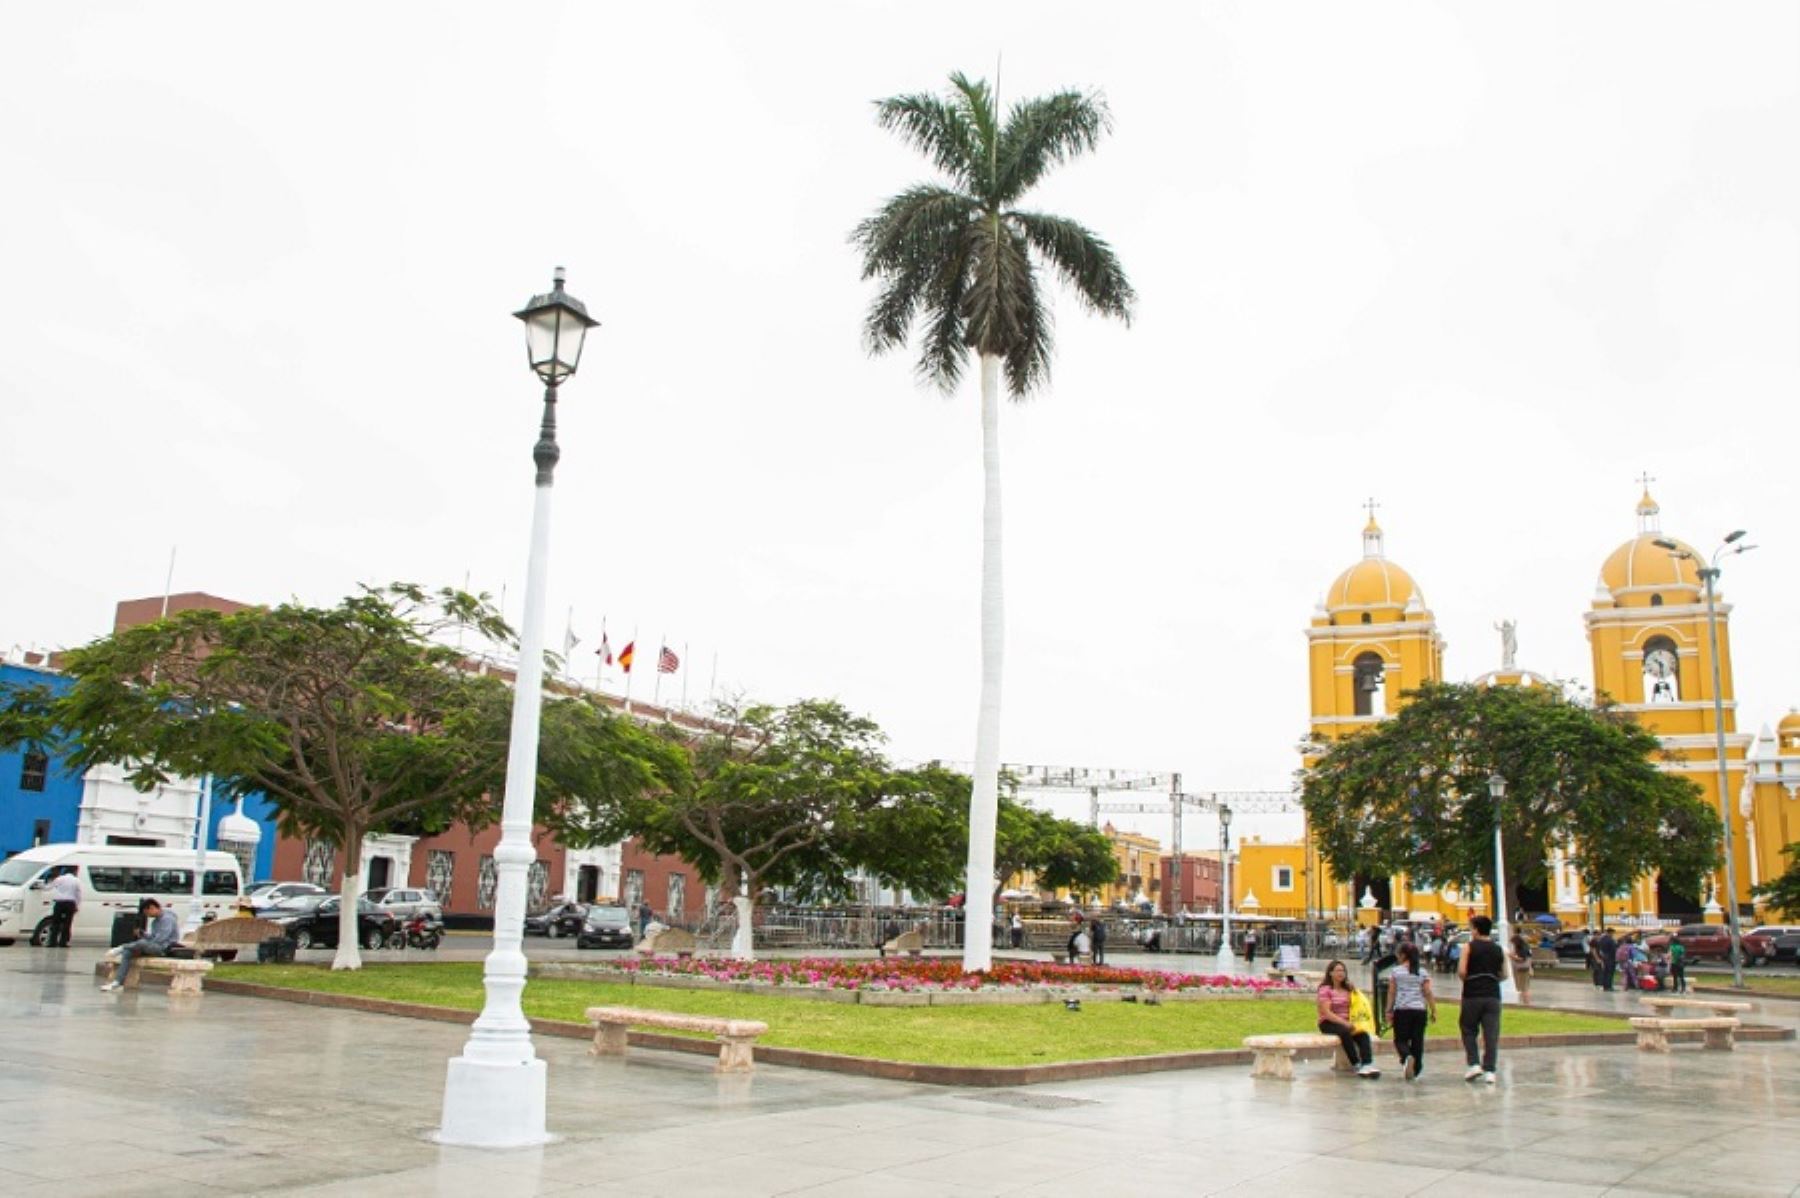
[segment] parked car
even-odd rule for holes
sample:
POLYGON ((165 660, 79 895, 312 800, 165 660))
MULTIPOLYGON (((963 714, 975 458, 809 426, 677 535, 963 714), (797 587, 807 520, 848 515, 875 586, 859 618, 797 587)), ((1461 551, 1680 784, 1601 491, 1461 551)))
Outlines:
POLYGON ((1554 936, 1550 945, 1559 961, 1566 960, 1585 961, 1587 957, 1589 934, 1586 930, 1563 931, 1554 936))
MULTIPOLYGON (((70 932, 73 943, 107 945, 116 914, 137 912, 143 898, 156 898, 166 906, 173 902, 185 918, 193 893, 194 851, 149 847, 56 843, 31 847, 0 863, 0 945, 10 944, 22 936, 39 946, 47 939, 52 911, 47 884, 58 874, 73 874, 82 887, 82 898, 70 932)), ((202 909, 210 917, 231 914, 239 903, 242 873, 234 855, 217 850, 206 853, 202 883, 202 909)))
POLYGON ((428 889, 412 888, 379 888, 368 891, 364 897, 370 903, 403 923, 421 914, 431 921, 441 923, 443 917, 441 907, 434 892, 428 889))
MULTIPOLYGON (((1691 960, 1730 961, 1731 939, 1727 925, 1691 924, 1678 928, 1672 938, 1681 943, 1691 960)), ((1775 944, 1770 936, 1748 931, 1741 937, 1745 964, 1752 966, 1775 960, 1775 944)), ((1672 940, 1669 933, 1650 937, 1645 942, 1648 948, 1666 948, 1672 940)))
POLYGON ((527 917, 524 923, 524 934, 529 935, 542 935, 553 939, 568 936, 579 936, 583 929, 589 909, 588 905, 570 902, 558 904, 527 917))
POLYGON ((266 881, 257 883, 246 891, 245 897, 259 914, 265 909, 290 898, 306 895, 324 895, 329 893, 324 887, 305 882, 273 882, 266 881))
POLYGON ((584 922, 577 939, 577 948, 631 948, 634 943, 630 915, 623 906, 595 906, 588 909, 584 922))
POLYGON ((1750 934, 1767 936, 1773 942, 1776 960, 1785 961, 1796 961, 1796 951, 1800 946, 1800 926, 1762 925, 1750 930, 1750 934))
MULTIPOLYGON (((318 947, 335 948, 338 944, 341 896, 302 895, 294 897, 264 912, 264 917, 285 925, 288 935, 299 949, 318 947)), ((363 899, 359 901, 358 923, 359 940, 363 948, 380 949, 400 926, 393 916, 363 899)))

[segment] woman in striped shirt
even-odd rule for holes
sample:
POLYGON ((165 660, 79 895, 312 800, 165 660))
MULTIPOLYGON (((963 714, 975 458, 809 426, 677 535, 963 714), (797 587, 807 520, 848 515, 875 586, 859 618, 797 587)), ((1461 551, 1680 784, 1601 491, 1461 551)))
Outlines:
POLYGON ((1427 1021, 1436 1021, 1436 1004, 1429 973, 1421 970, 1418 948, 1409 941, 1402 941, 1398 950, 1401 964, 1388 974, 1387 999, 1387 1020, 1393 1028, 1396 1048, 1402 1064, 1404 1080, 1412 1080, 1421 1072, 1427 1021))

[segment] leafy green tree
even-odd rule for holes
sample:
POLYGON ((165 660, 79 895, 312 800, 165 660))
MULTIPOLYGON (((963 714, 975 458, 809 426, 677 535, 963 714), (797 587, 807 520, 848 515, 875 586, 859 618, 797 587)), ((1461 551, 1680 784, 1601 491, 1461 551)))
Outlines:
MULTIPOLYGON (((501 680, 468 673, 462 652, 445 644, 445 633, 460 627, 495 641, 510 640, 510 630, 483 597, 397 584, 358 593, 327 609, 290 603, 235 612, 192 611, 115 633, 66 654, 61 667, 73 684, 60 696, 40 688, 8 694, 0 715, 0 743, 28 740, 54 747, 77 770, 102 761, 126 765, 133 783, 146 790, 173 775, 215 774, 221 794, 264 793, 286 834, 330 842, 340 851, 342 907, 336 970, 360 967, 356 918, 363 838, 370 833, 433 831, 460 820, 479 827, 497 817, 513 693, 501 680)), ((590 787, 604 802, 611 786, 656 785, 655 768, 624 750, 638 746, 620 722, 579 701, 550 703, 544 723, 543 756, 553 765, 539 792, 552 816, 569 807, 574 787, 590 787)))
POLYGON ((855 862, 860 824, 888 795, 896 774, 881 752, 883 736, 874 722, 853 714, 834 701, 809 700, 782 707, 759 704, 721 707, 713 729, 695 740, 669 726, 664 735, 687 743, 688 762, 664 767, 665 789, 637 792, 587 810, 584 834, 599 843, 636 835, 650 852, 679 854, 734 901, 738 912, 738 931, 732 952, 746 959, 753 956, 752 915, 757 896, 769 886, 843 883, 855 862))
POLYGON ((979 972, 990 965, 992 902, 985 885, 995 866, 1003 648, 1002 550, 998 412, 1001 374, 1013 399, 1022 399, 1046 378, 1051 354, 1051 322, 1040 280, 1046 270, 1060 276, 1087 308, 1128 320, 1134 292, 1111 246, 1074 220, 1021 207, 1028 193, 1056 166, 1093 150, 1111 122, 1100 98, 1069 90, 1018 102, 1002 117, 988 85, 952 74, 949 95, 907 94, 877 101, 877 122, 925 154, 942 179, 914 185, 894 196, 855 229, 851 241, 861 252, 863 278, 882 282, 865 322, 866 345, 876 354, 904 346, 919 326, 919 375, 947 393, 957 389, 971 352, 979 359, 984 476, 980 691, 970 837, 965 883, 970 905, 963 966, 979 972))
POLYGON ((1719 821, 1692 782, 1657 767, 1666 756, 1655 736, 1622 712, 1574 703, 1555 688, 1429 684, 1411 693, 1396 716, 1328 747, 1312 770, 1302 775, 1303 803, 1321 854, 1339 877, 1404 873, 1417 884, 1469 886, 1492 878, 1495 811, 1487 780, 1496 771, 1508 781, 1500 812, 1508 876, 1500 886, 1509 911, 1518 909, 1518 885, 1543 882, 1553 849, 1572 845, 1572 862, 1589 893, 1614 894, 1654 869, 1677 888, 1693 890, 1718 861, 1719 821))
POLYGON ((1755 895, 1766 902, 1771 908, 1785 918, 1800 919, 1800 841, 1786 846, 1783 851, 1788 859, 1788 865, 1782 874, 1755 888, 1755 895))

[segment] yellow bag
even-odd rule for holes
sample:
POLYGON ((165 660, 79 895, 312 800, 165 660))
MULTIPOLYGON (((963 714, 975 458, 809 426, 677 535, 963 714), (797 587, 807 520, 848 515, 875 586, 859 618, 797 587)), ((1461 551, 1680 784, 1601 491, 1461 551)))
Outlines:
POLYGON ((1352 991, 1349 1007, 1349 1018, 1353 1031, 1374 1035, 1374 1019, 1372 1007, 1366 996, 1360 991, 1352 991))

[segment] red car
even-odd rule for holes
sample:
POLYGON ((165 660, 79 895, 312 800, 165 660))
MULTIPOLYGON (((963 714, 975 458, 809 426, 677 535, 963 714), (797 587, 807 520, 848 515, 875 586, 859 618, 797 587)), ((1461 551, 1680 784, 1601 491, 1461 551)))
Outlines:
MULTIPOLYGON (((1684 948, 1691 960, 1716 960, 1726 962, 1730 960, 1731 941, 1728 927, 1724 925, 1699 924, 1681 926, 1673 936, 1684 948)), ((1743 932, 1741 940, 1745 964, 1753 966, 1774 960, 1777 954, 1773 939, 1760 933, 1743 932)), ((1668 947, 1671 937, 1665 934, 1649 937, 1646 941, 1647 947, 1655 949, 1668 947)))

